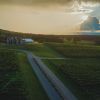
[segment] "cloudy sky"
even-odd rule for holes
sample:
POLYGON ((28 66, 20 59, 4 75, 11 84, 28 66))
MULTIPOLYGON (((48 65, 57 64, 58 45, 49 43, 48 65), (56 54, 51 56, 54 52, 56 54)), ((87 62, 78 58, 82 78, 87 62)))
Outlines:
MULTIPOLYGON (((72 1, 74 0, 0 0, 1 3, 17 3, 22 4, 20 3, 24 4, 28 4, 27 3, 29 4, 40 3, 57 3, 62 4, 67 3, 72 1)), ((87 1, 85 2, 90 1, 95 2, 99 2, 100 0, 77 0, 80 1, 87 1)))
POLYGON ((79 24, 83 22, 82 21, 86 20, 86 19, 89 15, 93 16, 96 15, 99 19, 99 14, 100 8, 99 4, 95 3, 88 3, 82 2, 82 4, 81 5, 76 2, 69 2, 67 2, 72 0, 70 0, 0 0, 0 28, 3 29, 20 32, 30 33, 43 34, 70 34, 70 31, 74 31, 78 29, 79 28, 79 24), (84 11, 86 12, 83 12, 84 11))

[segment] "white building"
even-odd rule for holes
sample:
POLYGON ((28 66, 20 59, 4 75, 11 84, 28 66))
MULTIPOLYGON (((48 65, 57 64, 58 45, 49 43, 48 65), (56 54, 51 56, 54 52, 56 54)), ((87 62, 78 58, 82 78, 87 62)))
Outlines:
POLYGON ((21 40, 23 44, 24 43, 33 43, 35 41, 33 39, 29 38, 25 38, 21 40))

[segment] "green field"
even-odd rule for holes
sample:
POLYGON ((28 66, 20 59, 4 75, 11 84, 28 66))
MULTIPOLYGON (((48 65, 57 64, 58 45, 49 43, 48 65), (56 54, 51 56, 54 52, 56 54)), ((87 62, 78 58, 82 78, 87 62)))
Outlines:
POLYGON ((7 49, 0 48, 0 98, 2 98, 2 100, 48 100, 48 98, 42 87, 33 71, 32 71, 31 67, 28 62, 27 59, 26 55, 25 54, 20 52, 16 52, 15 50, 10 50, 6 48, 7 49))
POLYGON ((87 45, 73 44, 59 43, 48 43, 48 47, 49 46, 55 50, 57 51, 55 52, 58 52, 64 56, 68 58, 68 57, 71 58, 84 58, 82 57, 86 58, 90 57, 91 58, 99 58, 100 56, 100 46, 91 45, 87 45))
POLYGON ((16 59, 17 57, 15 52, 11 50, 7 50, 3 49, 1 50, 0 48, 0 96, 2 99, 3 100, 10 100, 8 99, 13 100, 13 99, 18 100, 25 100, 27 99, 25 95, 26 93, 27 92, 23 90, 25 89, 23 86, 23 82, 20 77, 20 74, 18 70, 18 60, 16 59))
POLYGON ((100 64, 99 59, 94 59, 95 58, 91 59, 76 59, 60 60, 43 60, 48 66, 64 83, 79 99, 80 100, 98 100, 100 99, 100 95, 98 94, 100 94, 99 89, 100 91, 100 66, 99 68, 100 64))
POLYGON ((99 45, 98 47, 94 45, 90 46, 82 45, 75 45, 57 44, 53 43, 55 44, 48 44, 48 45, 61 54, 67 59, 63 60, 43 60, 54 73, 63 81, 66 86, 70 88, 75 95, 80 99, 78 100, 100 100, 100 49, 99 45))
POLYGON ((45 43, 34 43, 32 44, 18 45, 19 46, 15 45, 9 45, 1 44, 1 45, 4 49, 6 47, 7 48, 14 49, 18 49, 27 50, 33 52, 33 54, 34 54, 40 57, 49 57, 54 58, 58 56, 58 57, 61 56, 61 55, 53 50, 51 50, 53 49, 45 45, 45 43))
MULTIPOLYGON (((40 43, 36 44, 30 44, 19 46, 12 46, 14 45, 9 46, 5 46, 11 48, 16 49, 22 49, 30 51, 34 54, 40 57, 45 57, 49 58, 62 57, 67 58, 62 60, 61 59, 57 60, 58 59, 43 59, 44 62, 58 77, 73 93, 79 100, 100 100, 100 78, 100 60, 99 62, 100 56, 100 48, 99 46, 91 45, 73 44, 59 43, 40 43)), ((23 74, 21 74, 24 80, 25 87, 27 87, 27 96, 32 100, 34 100, 31 98, 36 98, 36 100, 46 100, 48 99, 43 90, 41 86, 33 72, 30 66, 27 61, 26 55, 22 53, 18 53, 17 56, 20 67, 20 72, 23 74), (33 84, 36 87, 32 87, 33 84)), ((5 47, 3 44, 2 47, 5 47)))
POLYGON ((54 57, 52 58, 59 56, 58 53, 53 50, 47 46, 43 43, 36 43, 38 44, 33 44, 23 45, 23 49, 25 49, 29 51, 31 51, 36 55, 40 57, 54 57))

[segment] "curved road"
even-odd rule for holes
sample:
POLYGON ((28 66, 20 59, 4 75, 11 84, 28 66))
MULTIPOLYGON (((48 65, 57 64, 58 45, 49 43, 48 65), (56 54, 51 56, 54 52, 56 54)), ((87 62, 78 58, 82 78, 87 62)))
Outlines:
POLYGON ((33 56, 33 53, 26 51, 24 51, 27 55, 28 60, 32 67, 32 68, 36 74, 40 82, 48 96, 50 100, 77 100, 77 98, 71 93, 69 89, 64 86, 64 85, 55 75, 41 60, 40 58, 35 56, 34 54, 33 56))
POLYGON ((48 96, 50 100, 78 100, 70 91, 67 87, 64 86, 64 85, 55 75, 41 60, 40 58, 35 56, 36 55, 32 55, 34 54, 25 50, 22 50, 12 49, 10 50, 15 50, 23 52, 27 54, 27 57, 29 62, 32 67, 32 68, 39 80, 41 84, 48 96))
POLYGON ((57 92, 49 81, 44 74, 40 69, 35 60, 36 59, 33 59, 32 53, 28 52, 26 52, 28 59, 28 60, 32 67, 40 82, 48 96, 50 100, 61 100, 63 99, 59 96, 58 92, 57 92))
MULTIPOLYGON (((44 71, 43 73, 39 66, 36 60, 34 55, 32 53, 25 50, 15 49, 11 49, 9 50, 14 50, 18 51, 23 52, 28 55, 27 56, 29 62, 32 67, 32 68, 40 82, 43 88, 48 96, 49 99, 52 100, 62 100, 62 98, 59 94, 51 83, 48 79, 44 73, 44 71)), ((7 84, 9 84, 8 82, 7 84)))

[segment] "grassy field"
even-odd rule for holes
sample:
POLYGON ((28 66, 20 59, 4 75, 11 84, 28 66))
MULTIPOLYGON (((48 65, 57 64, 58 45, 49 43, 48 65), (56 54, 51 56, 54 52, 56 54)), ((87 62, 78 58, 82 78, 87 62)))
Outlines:
POLYGON ((17 100, 25 100, 27 99, 25 93, 27 93, 23 90, 26 88, 23 87, 23 83, 20 77, 20 74, 18 70, 18 62, 16 58, 17 58, 16 54, 15 52, 11 50, 7 50, 3 49, 1 50, 0 48, 0 98, 2 98, 2 100, 14 100, 12 99, 17 100))
POLYGON ((12 49, 20 49, 27 50, 33 52, 33 54, 34 54, 40 57, 49 57, 53 58, 61 56, 59 53, 55 52, 55 50, 51 50, 53 49, 45 45, 47 44, 44 43, 34 43, 32 44, 18 45, 19 46, 15 45, 11 45, 1 44, 2 47, 4 47, 12 49))
POLYGON ((13 50, 8 50, 6 46, 6 49, 0 48, 0 96, 2 99, 3 100, 15 100, 13 99, 18 100, 48 100, 48 98, 42 87, 34 73, 31 68, 31 67, 28 62, 27 59, 26 55, 23 53, 17 52, 13 50))
POLYGON ((57 52, 68 58, 68 57, 71 58, 84 58, 82 57, 86 58, 90 58, 88 57, 93 58, 99 58, 100 56, 100 46, 91 45, 87 45, 73 44, 59 43, 48 43, 48 47, 49 46, 55 50, 57 51, 55 52, 57 52))
POLYGON ((53 49, 60 53, 65 57, 68 59, 62 60, 44 60, 44 61, 53 72, 63 81, 66 86, 70 88, 75 95, 80 99, 78 100, 100 100, 100 60, 99 62, 100 56, 100 47, 98 47, 94 45, 89 46, 85 45, 75 45, 57 44, 49 44, 53 49))
POLYGON ((54 57, 52 58, 59 56, 59 54, 47 46, 43 43, 36 43, 38 44, 33 44, 23 45, 23 49, 25 49, 31 51, 36 55, 40 57, 54 57))
MULTIPOLYGON (((64 60, 47 59, 43 60, 52 71, 58 76, 60 80, 62 80, 65 85, 77 96, 79 100, 100 100, 100 79, 100 60, 99 62, 100 56, 100 48, 99 46, 91 45, 74 44, 58 43, 50 43, 42 44, 44 43, 40 43, 36 44, 31 44, 20 46, 9 46, 9 48, 23 49, 31 51, 36 55, 42 57, 49 57, 51 58, 60 57, 64 56, 62 57, 68 58, 64 60)), ((41 95, 40 98, 44 98, 42 99, 45 100, 44 97, 47 100, 47 97, 42 95, 44 94, 39 94, 38 91, 42 90, 42 88, 38 88, 40 90, 36 90, 36 94, 32 95, 35 89, 35 87, 34 86, 31 90, 32 84, 36 84, 35 81, 31 81, 33 80, 31 76, 32 76, 33 72, 32 73, 28 73, 32 71, 32 70, 29 66, 25 56, 24 54, 19 53, 18 56, 19 54, 20 65, 26 67, 20 67, 20 69, 24 76, 24 78, 23 78, 26 84, 26 87, 30 88, 28 90, 28 95, 30 98, 35 97, 35 98, 39 98, 38 95, 41 95), (30 82, 28 81, 27 81, 29 77, 30 82), (23 65, 22 63, 23 61, 23 65), (36 95, 37 93, 37 97, 36 95)), ((36 86, 38 87, 38 85, 36 86)))
POLYGON ((100 95, 99 89, 100 91, 100 69, 99 65, 100 67, 99 58, 98 60, 96 59, 71 59, 67 60, 44 60, 44 61, 53 72, 58 76, 60 80, 62 80, 65 85, 79 98, 79 100, 99 100, 100 98, 99 93, 100 95))

